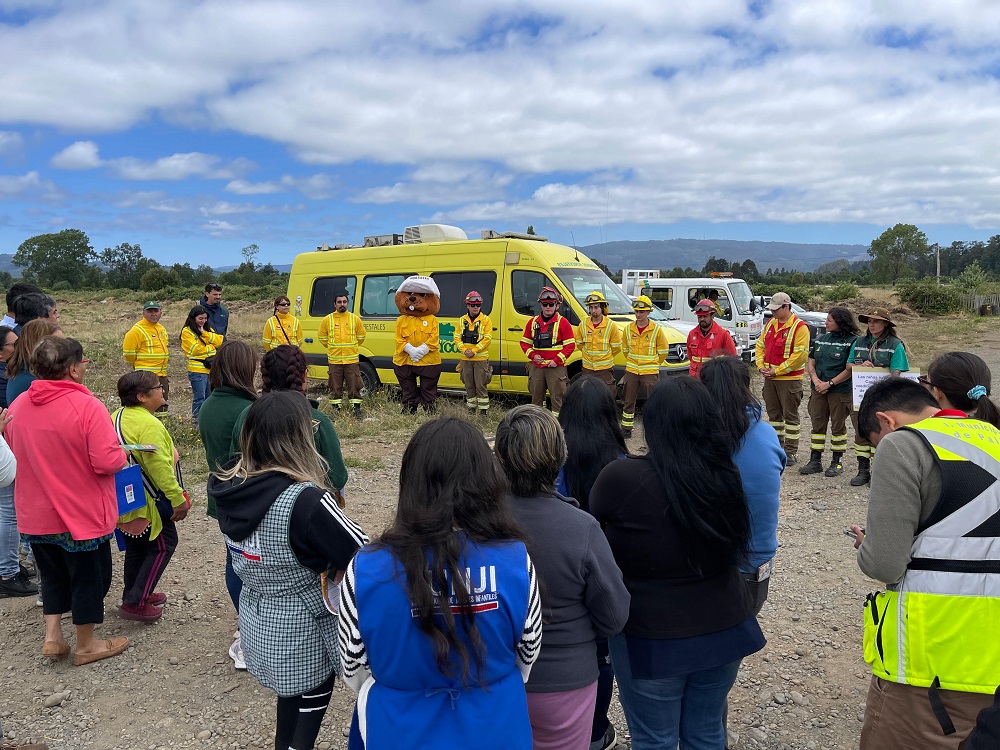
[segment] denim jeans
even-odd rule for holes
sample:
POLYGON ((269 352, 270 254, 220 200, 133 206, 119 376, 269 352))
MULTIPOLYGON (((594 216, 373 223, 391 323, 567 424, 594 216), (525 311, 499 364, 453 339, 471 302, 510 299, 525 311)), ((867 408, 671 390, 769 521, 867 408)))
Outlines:
POLYGON ((611 654, 619 690, 619 696, 630 731, 633 750, 652 750, 656 748, 678 748, 678 742, 681 750, 724 750, 726 745, 723 715, 727 696, 736 679, 741 659, 721 666, 696 672, 649 680, 633 679, 630 667, 625 635, 616 635, 609 639, 611 654))
POLYGON ((188 378, 191 385, 193 395, 192 406, 192 419, 197 420, 202 405, 208 396, 208 373, 200 373, 188 372, 188 378))
POLYGON ((239 602, 243 584, 241 579, 235 571, 232 562, 232 558, 233 552, 229 549, 227 544, 226 550, 227 550, 225 578, 227 589, 235 609, 239 612, 239 602))
POLYGON ((7 487, 0 488, 0 577, 8 578, 15 575, 19 572, 19 553, 20 537, 18 531, 14 505, 14 485, 12 484, 7 487))

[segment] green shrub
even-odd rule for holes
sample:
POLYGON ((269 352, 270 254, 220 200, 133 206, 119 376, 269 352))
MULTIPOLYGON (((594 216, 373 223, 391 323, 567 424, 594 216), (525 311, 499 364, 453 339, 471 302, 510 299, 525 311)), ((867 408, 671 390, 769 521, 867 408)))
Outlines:
POLYGON ((952 286, 938 286, 934 278, 926 278, 920 280, 906 279, 898 283, 896 293, 901 302, 917 312, 924 314, 945 314, 961 310, 960 292, 952 286))
POLYGON ((858 295, 858 287, 849 282, 839 282, 831 288, 823 293, 824 300, 832 302, 856 298, 858 295))

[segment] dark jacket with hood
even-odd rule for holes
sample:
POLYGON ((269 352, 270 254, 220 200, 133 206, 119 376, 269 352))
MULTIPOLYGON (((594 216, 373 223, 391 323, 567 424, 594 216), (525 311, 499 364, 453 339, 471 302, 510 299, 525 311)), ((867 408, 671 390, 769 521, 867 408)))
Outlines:
MULTIPOLYGON (((301 565, 319 574, 331 569, 345 570, 358 549, 369 541, 358 525, 344 514, 327 490, 309 486, 300 493, 294 504, 289 525, 288 537, 293 553, 301 565)), ((211 475, 208 485, 209 496, 214 499, 221 531, 233 540, 242 541, 248 538, 258 526, 279 495, 295 482, 286 475, 276 471, 248 478, 223 481, 211 475)))
POLYGON ((221 303, 211 304, 207 302, 207 297, 203 296, 199 303, 206 311, 208 315, 208 321, 213 331, 225 337, 227 332, 229 319, 229 310, 221 303))

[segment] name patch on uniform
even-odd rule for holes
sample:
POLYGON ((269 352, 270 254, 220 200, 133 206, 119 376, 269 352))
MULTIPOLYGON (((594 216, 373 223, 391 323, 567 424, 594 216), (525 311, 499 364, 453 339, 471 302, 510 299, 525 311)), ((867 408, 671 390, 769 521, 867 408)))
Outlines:
MULTIPOLYGON (((448 571, 445 571, 445 577, 448 582, 449 598, 449 604, 452 614, 459 615, 466 611, 476 613, 498 610, 499 606, 496 582, 496 567, 491 565, 465 569, 465 586, 470 595, 471 604, 466 607, 461 606, 455 593, 453 583, 449 580, 448 571)), ((432 589, 435 595, 439 600, 443 598, 443 592, 437 591, 432 584, 432 589)), ((411 616, 418 617, 418 612, 415 608, 411 610, 411 616)))

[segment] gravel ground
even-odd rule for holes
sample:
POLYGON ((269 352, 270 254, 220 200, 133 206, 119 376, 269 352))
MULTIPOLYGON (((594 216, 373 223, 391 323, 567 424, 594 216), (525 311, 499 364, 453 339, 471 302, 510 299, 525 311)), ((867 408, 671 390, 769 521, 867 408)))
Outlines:
MULTIPOLYGON (((150 625, 122 621, 113 613, 120 593, 120 564, 106 605, 107 619, 98 632, 105 637, 128 635, 131 647, 120 657, 77 668, 67 660, 52 662, 40 656, 42 617, 34 598, 0 599, 0 719, 9 738, 49 742, 51 748, 272 748, 275 698, 246 672, 236 672, 227 652, 237 622, 223 581, 224 549, 216 523, 204 515, 204 489, 191 482, 196 508, 180 527, 181 543, 159 587, 169 595, 162 622, 150 625)), ((842 477, 800 476, 795 467, 783 481, 778 553, 768 601, 759 618, 769 643, 762 652, 746 659, 730 699, 730 745, 739 748, 857 748, 869 673, 861 653, 861 613, 865 594, 878 587, 857 569, 851 540, 842 534, 849 524, 866 520, 867 489, 848 485, 857 465, 849 451, 842 477)), ((373 535, 391 519, 403 440, 369 439, 345 444, 345 454, 358 458, 380 457, 385 467, 376 471, 352 470, 348 510, 373 535)), ((319 748, 344 748, 354 695, 338 684, 319 739, 319 748)), ((1000 334, 990 333, 976 350, 1000 373, 1000 334)), ((627 738, 627 728, 617 703, 612 712, 621 739, 627 738)), ((803 454, 809 453, 806 400, 802 401, 803 454)), ((629 448, 644 450, 641 429, 629 448)))

